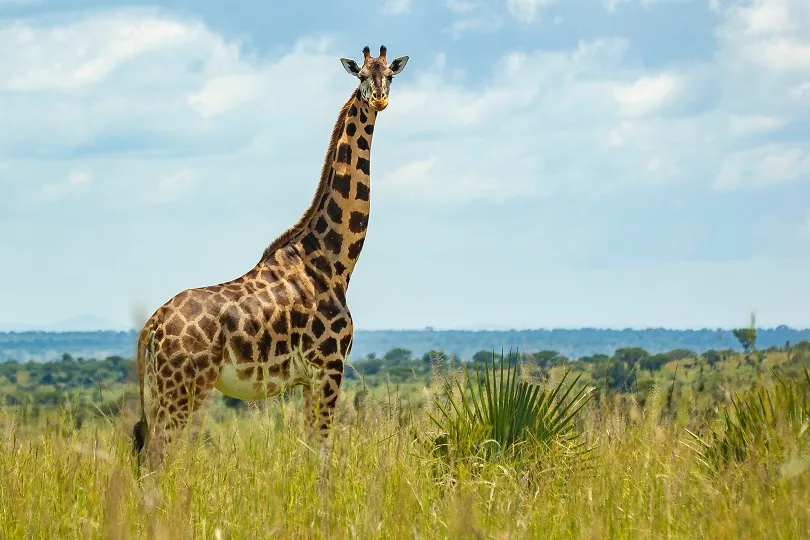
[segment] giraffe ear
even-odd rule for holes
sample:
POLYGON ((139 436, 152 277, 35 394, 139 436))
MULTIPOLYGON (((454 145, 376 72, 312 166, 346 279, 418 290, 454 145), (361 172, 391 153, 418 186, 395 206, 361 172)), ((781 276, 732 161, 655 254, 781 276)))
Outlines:
POLYGON ((409 57, 407 56, 403 56, 397 58, 390 63, 389 68, 392 72, 393 75, 397 75, 403 70, 408 61, 409 57))
POLYGON ((351 75, 355 76, 359 76, 360 68, 357 63, 353 60, 345 58, 341 58, 340 60, 345 70, 351 75))

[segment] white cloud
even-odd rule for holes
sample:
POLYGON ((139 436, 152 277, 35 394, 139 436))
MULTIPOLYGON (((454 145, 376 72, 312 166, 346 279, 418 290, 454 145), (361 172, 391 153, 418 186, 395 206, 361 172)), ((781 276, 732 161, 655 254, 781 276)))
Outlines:
POLYGON ((765 134, 777 130, 786 125, 787 121, 783 119, 765 115, 731 115, 729 119, 729 129, 732 137, 745 137, 751 135, 765 134))
MULTIPOLYGON (((87 63, 108 66, 89 79, 94 82, 67 88, 49 82, 51 90, 61 95, 57 109, 54 100, 37 92, 17 92, 18 104, 6 106, 14 124, 28 127, 5 138, 0 130, 0 154, 12 155, 31 147, 43 147, 46 152, 65 152, 119 137, 139 137, 146 146, 141 155, 159 152, 180 153, 192 169, 209 174, 215 155, 223 176, 270 162, 277 169, 301 170, 300 157, 289 152, 291 143, 318 161, 335 112, 353 84, 339 66, 332 42, 320 39, 299 41, 287 54, 263 61, 243 54, 239 44, 227 41, 201 24, 150 11, 121 10, 54 27, 26 23, 0 41, 3 50, 19 50, 21 58, 34 58, 33 66, 11 62, 4 67, 14 80, 35 80, 48 53, 37 50, 36 42, 59 48, 62 44, 48 36, 66 33, 83 41, 84 60, 60 66, 67 80, 85 80, 72 75, 87 63), (138 39, 127 49, 127 35, 160 36, 138 39), (298 84, 289 84, 292 71, 299 74, 298 84), (307 103, 305 108, 290 108, 289 103, 307 103), (128 51, 116 55, 106 51, 128 51)), ((443 149, 440 159, 420 177, 438 179, 436 193, 426 198, 436 203, 486 199, 500 201, 530 193, 537 196, 563 189, 590 197, 665 174, 678 159, 669 147, 679 130, 651 124, 624 131, 611 93, 615 89, 623 111, 652 123, 662 104, 668 102, 675 74, 647 74, 624 65, 626 43, 616 39, 581 43, 574 50, 559 52, 507 52, 496 64, 482 69, 490 73, 487 84, 470 87, 445 67, 456 63, 442 54, 396 81, 390 105, 380 121, 392 124, 392 144, 403 151, 390 157, 390 170, 379 169, 382 177, 391 176, 390 189, 405 190, 390 171, 423 161, 437 145, 443 149), (617 171, 610 179, 593 176, 592 168, 617 171), (606 133, 619 129, 612 137, 614 151, 605 147, 606 133), (486 166, 468 158, 486 156, 486 166)), ((148 158, 132 182, 152 177, 166 179, 150 200, 174 200, 191 187, 192 174, 179 174, 171 161, 148 158)), ((459 22, 458 32, 492 29, 499 20, 484 16, 459 22)), ((374 153, 385 164, 385 145, 374 153)), ((273 182, 284 186, 283 175, 273 174, 273 182)), ((306 197, 306 184, 293 184, 298 190, 306 197)), ((412 192, 428 191, 424 180, 412 192)), ((701 142, 678 146, 685 151, 701 142)))
POLYGON ((70 196, 86 193, 92 184, 93 176, 89 171, 81 170, 71 170, 64 179, 44 184, 37 194, 36 198, 43 201, 52 202, 58 201, 70 196))
POLYGON ((392 196, 424 204, 447 204, 456 205, 475 200, 482 200, 499 203, 509 199, 531 187, 521 186, 519 182, 504 182, 496 176, 486 174, 485 169, 482 174, 466 173, 454 173, 452 163, 446 164, 436 156, 406 164, 390 173, 379 181, 379 190, 381 197, 392 196))
POLYGON ((61 90, 74 89, 100 83, 116 68, 137 56, 194 41, 205 30, 200 24, 184 24, 155 17, 128 20, 115 16, 103 16, 98 18, 81 20, 61 27, 56 32, 44 27, 21 23, 12 23, 0 27, 0 42, 15 45, 0 49, 0 90, 15 92, 61 90))
POLYGON ((683 87, 679 77, 669 73, 663 73, 655 76, 643 76, 632 83, 621 85, 614 90, 614 96, 620 106, 623 113, 629 116, 641 116, 657 111, 676 98, 683 87))
POLYGON ((503 23, 499 17, 495 16, 483 16, 467 17, 453 21, 450 26, 444 29, 443 32, 448 33, 453 39, 458 40, 466 34, 473 33, 492 33, 497 31, 501 28, 503 23))
POLYGON ((238 42, 229 42, 197 21, 180 19, 154 10, 125 9, 85 14, 74 20, 44 23, 36 20, 0 25, 0 86, 6 93, 0 103, 0 116, 11 129, 0 129, 0 157, 26 156, 30 154, 62 156, 87 147, 103 153, 116 151, 110 147, 115 140, 133 141, 123 151, 205 154, 224 147, 234 150, 248 146, 266 125, 296 125, 296 130, 305 131, 333 114, 331 102, 345 98, 351 87, 351 78, 341 70, 336 53, 326 54, 331 42, 324 40, 300 40, 288 52, 266 62, 243 52, 238 42), (295 102, 308 103, 302 110, 292 110, 287 104, 295 102), (289 84, 292 71, 296 71, 298 84, 289 84))
POLYGON ((625 144, 629 137, 633 136, 633 124, 627 121, 623 121, 620 126, 610 130, 607 135, 605 143, 608 147, 619 147, 625 144))
POLYGON ((441 52, 436 55, 434 63, 435 68, 440 71, 445 67, 446 63, 446 57, 445 53, 441 52))
POLYGON ((726 115, 729 140, 724 152, 719 155, 721 166, 713 187, 721 190, 764 187, 775 184, 805 179, 809 176, 808 161, 810 142, 800 135, 794 141, 766 144, 756 147, 737 146, 733 139, 744 139, 751 136, 765 136, 783 128, 790 134, 790 127, 810 123, 810 109, 802 88, 810 79, 810 3, 803 0, 753 0, 744 4, 730 3, 716 6, 723 20, 716 30, 718 45, 715 68, 723 81, 723 111, 726 115))
POLYGON ((165 177, 158 182, 153 193, 149 197, 150 200, 163 203, 174 201, 190 190, 194 183, 195 175, 194 171, 186 168, 165 177))
POLYGON ((755 0, 742 4, 732 4, 723 11, 724 21, 717 31, 717 35, 730 54, 729 60, 736 63, 735 67, 740 68, 747 64, 758 70, 765 70, 779 76, 810 73, 810 4, 804 0, 755 0))
POLYGON ((745 188, 762 188, 771 185, 801 179, 810 180, 810 151, 804 148, 779 144, 772 144, 767 146, 748 150, 743 150, 730 154, 723 164, 719 175, 714 185, 715 189, 722 190, 745 188))
POLYGON ((751 49, 748 53, 752 59, 756 61, 762 66, 767 67, 775 71, 786 71, 798 68, 810 68, 810 44, 800 43, 787 39, 775 39, 762 44, 756 49, 751 49))
POLYGON ((399 15, 404 14, 409 12, 411 8, 411 0, 386 0, 380 10, 381 13, 387 15, 399 15))
POLYGON ((265 86, 263 77, 256 72, 243 74, 223 75, 206 81, 202 89, 198 92, 191 94, 186 102, 204 118, 209 118, 226 113, 239 106, 253 102, 262 96, 265 86))
MULTIPOLYGON (((603 6, 609 13, 615 13, 619 5, 625 3, 630 3, 636 1, 643 7, 648 8, 656 4, 668 1, 673 2, 687 2, 690 0, 600 0, 603 6)), ((709 7, 714 11, 719 9, 719 0, 709 0, 709 7)))
POLYGON ((744 25, 745 31, 750 34, 764 34, 781 33, 789 29, 794 25, 789 7, 790 2, 783 0, 756 0, 745 6, 739 5, 732 8, 737 11, 740 22, 744 25))
MULTIPOLYGON (((381 217, 375 229, 423 214, 466 232, 468 214, 491 239, 516 234, 530 243, 543 233, 559 239, 550 253, 594 262, 593 248, 610 249, 615 214, 593 214, 606 206, 637 202, 640 193, 681 197, 687 210, 704 189, 766 188, 771 185, 807 186, 809 146, 800 129, 809 121, 810 76, 800 54, 808 39, 804 0, 780 0, 790 16, 750 23, 739 6, 720 7, 716 55, 701 61, 683 62, 661 70, 645 66, 622 39, 596 39, 565 48, 497 50, 498 58, 463 54, 454 47, 431 48, 429 54, 413 61, 394 84, 389 108, 381 114, 374 144, 374 198, 381 217), (542 228, 488 223, 468 208, 414 212, 412 207, 468 205, 491 212, 520 211, 543 215, 542 228), (763 65, 762 50, 782 39, 797 56, 777 67, 763 65), (773 130, 784 128, 780 142, 770 142, 773 130)), ((335 114, 355 84, 336 59, 349 54, 330 40, 309 39, 257 55, 199 22, 157 11, 124 9, 0 24, 0 161, 2 169, 0 204, 10 208, 43 179, 61 179, 71 167, 75 173, 44 189, 52 199, 83 194, 81 214, 89 220, 97 208, 105 209, 100 231, 116 249, 125 235, 130 255, 163 248, 156 256, 174 257, 182 271, 155 274, 152 284, 139 283, 152 303, 188 284, 235 276, 273 236, 294 222, 311 199, 335 114), (180 247, 153 246, 141 239, 159 235, 165 225, 156 215, 166 216, 177 230, 205 231, 180 247), (213 238, 227 251, 214 265, 193 265, 195 257, 213 238), (246 233, 237 239, 222 227, 223 220, 246 233), (172 211, 143 202, 175 201, 172 211), (99 181, 75 180, 89 170, 99 181)), ((503 22, 488 10, 492 2, 481 2, 464 13, 451 35, 491 31, 503 22)), ((49 213, 42 240, 62 227, 57 204, 39 209, 49 213)), ((805 208, 787 218, 794 236, 805 208)), ((703 242, 698 224, 690 238, 703 242)), ((100 249, 88 242, 88 258, 100 249)), ((764 0, 750 3, 749 10, 768 3, 764 0)))
MULTIPOLYGON (((810 76, 794 77, 795 65, 786 72, 768 72, 752 79, 742 60, 749 26, 740 12, 728 7, 720 35, 721 50, 711 63, 653 71, 628 60, 628 43, 618 38, 587 41, 567 50, 505 51, 493 65, 475 65, 477 82, 470 85, 462 63, 445 52, 414 65, 395 82, 389 107, 380 120, 391 127, 389 142, 375 147, 376 168, 389 192, 427 193, 425 200, 449 202, 469 200, 505 200, 526 195, 538 197, 560 192, 591 198, 635 186, 677 181, 710 184, 722 169, 717 185, 726 189, 751 185, 735 139, 767 133, 801 119, 789 107, 798 97, 773 100, 772 96, 802 95, 810 76), (707 93, 720 96, 717 103, 699 113, 689 110, 690 101, 707 93)), ((190 189, 195 175, 177 172, 177 162, 160 156, 183 156, 188 169, 207 176, 215 166, 222 176, 238 178, 272 167, 315 176, 334 114, 354 84, 336 60, 346 54, 327 39, 301 39, 285 53, 264 59, 246 54, 238 42, 228 40, 200 23, 149 10, 120 10, 86 15, 72 22, 19 22, 0 28, 0 51, 9 51, 0 67, 10 98, 0 102, 0 113, 15 130, 0 130, 0 158, 9 161, 34 149, 40 154, 66 155, 89 146, 110 157, 122 152, 143 156, 144 167, 131 182, 163 177, 166 184, 152 195, 153 200, 172 200, 190 189), (124 150, 105 143, 122 139, 136 141, 124 150)), ((468 2, 449 1, 448 9, 473 14, 449 30, 456 38, 467 32, 493 30, 501 21, 468 2)), ((803 164, 802 158, 785 153, 770 156, 776 169, 766 174, 772 184, 791 175, 789 164, 803 164)), ((305 205, 309 184, 285 182, 285 175, 273 174, 266 187, 300 191, 305 205)), ((542 2, 512 3, 510 8, 525 17, 535 17, 542 2)), ((772 23, 755 23, 756 36, 776 28, 795 31, 775 15, 772 23)), ((796 0, 779 0, 794 9, 796 0)))
POLYGON ((541 7, 552 3, 555 0, 507 0, 506 3, 509 13, 520 21, 526 23, 530 23, 536 19, 538 12, 541 7))
POLYGON ((663 153, 653 153, 647 160, 645 166, 645 170, 649 178, 648 185, 661 185, 666 183, 670 180, 678 175, 681 171, 680 164, 670 156, 663 153))
POLYGON ((797 101, 810 96, 810 81, 804 83, 798 84, 790 88, 790 95, 797 100, 797 101))
POLYGON ((446 5, 449 10, 458 13, 465 13, 470 11, 476 8, 477 3, 472 1, 466 0, 446 0, 446 5))
POLYGON ((659 114, 687 84, 687 78, 671 73, 642 75, 640 69, 623 65, 626 44, 618 39, 581 43, 575 50, 563 52, 508 53, 496 61, 481 89, 471 88, 437 72, 412 75, 412 82, 395 89, 384 121, 397 125, 397 154, 379 158, 391 161, 395 169, 422 162, 441 147, 440 156, 430 171, 416 175, 441 193, 424 195, 447 201, 491 197, 504 200, 525 195, 544 197, 561 192, 590 199, 633 186, 653 185, 676 180, 688 173, 681 161, 713 153, 706 141, 719 130, 716 119, 685 120, 659 114), (617 97, 624 101, 617 107, 617 97))

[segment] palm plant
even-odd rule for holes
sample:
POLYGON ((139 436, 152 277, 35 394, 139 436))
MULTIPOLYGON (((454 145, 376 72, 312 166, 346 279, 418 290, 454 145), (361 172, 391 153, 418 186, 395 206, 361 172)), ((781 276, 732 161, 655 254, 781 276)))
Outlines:
POLYGON ((732 462, 742 462, 755 452, 768 453, 780 450, 785 441, 782 434, 786 429, 794 440, 801 442, 806 439, 810 433, 810 371, 804 366, 804 381, 788 382, 777 375, 777 384, 773 389, 759 388, 740 397, 731 397, 731 406, 724 409, 722 414, 723 432, 711 429, 706 441, 690 430, 686 430, 698 446, 687 445, 698 454, 698 458, 709 471, 719 471, 732 462))
POLYGON ((568 452, 583 452, 583 445, 577 441, 581 436, 575 425, 577 414, 592 396, 592 389, 583 386, 574 393, 574 388, 582 374, 577 376, 568 387, 564 387, 570 368, 556 386, 549 390, 539 385, 518 380, 518 366, 510 350, 508 362, 504 365, 504 354, 496 363, 494 351, 492 362, 480 369, 477 361, 474 365, 474 377, 468 367, 464 366, 464 376, 444 383, 444 400, 436 399, 438 417, 428 413, 431 419, 443 432, 438 445, 444 453, 452 452, 457 455, 480 455, 490 457, 497 453, 519 453, 525 450, 545 451, 556 445, 568 452))

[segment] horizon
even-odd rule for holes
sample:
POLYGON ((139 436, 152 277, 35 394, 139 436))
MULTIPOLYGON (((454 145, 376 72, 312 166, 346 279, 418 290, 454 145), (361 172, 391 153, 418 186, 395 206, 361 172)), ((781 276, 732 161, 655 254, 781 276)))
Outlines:
POLYGON ((810 60, 810 4, 804 0, 542 0, 387 0, 372 9, 357 0, 343 0, 313 9, 308 4, 271 5, 252 0, 240 11, 216 2, 67 0, 59 2, 0 1, 0 75, 0 106, 7 121, 0 129, 0 298, 0 320, 9 325, 44 327, 87 315, 135 330, 158 307, 180 291, 233 280, 253 267, 265 246, 297 220, 311 201, 337 112, 356 86, 338 58, 362 58, 362 47, 386 45, 391 58, 408 54, 408 66, 393 82, 389 107, 378 117, 371 158, 371 212, 367 238, 347 295, 356 328, 371 331, 390 328, 740 328, 755 311, 759 326, 810 328, 810 60))
MULTIPOLYGON (((701 329, 632 328, 616 329, 603 328, 547 329, 401 329, 356 330, 351 355, 353 361, 373 354, 381 357, 396 349, 406 349, 418 357, 437 350, 468 360, 481 351, 554 351, 569 358, 580 358, 597 354, 612 354, 620 348, 640 348, 653 355, 675 350, 687 350, 700 354, 713 350, 742 350, 742 344, 732 329, 705 328, 701 329)), ((137 347, 138 329, 122 330, 58 332, 48 331, 0 332, 0 362, 14 360, 21 362, 59 360, 65 353, 77 358, 105 358, 111 356, 131 357, 137 347)), ((810 329, 797 329, 782 326, 774 328, 757 328, 756 350, 783 349, 788 346, 800 347, 802 343, 810 342, 810 329)))
MULTIPOLYGON (((592 326, 570 327, 499 327, 495 325, 485 326, 479 327, 434 327, 428 326, 420 328, 357 328, 356 332, 526 332, 541 331, 545 332, 562 331, 602 331, 615 332, 630 331, 637 332, 654 331, 683 332, 716 331, 725 331, 729 332, 740 327, 663 327, 659 326, 637 327, 602 327, 592 326)), ((42 327, 25 327, 21 326, 14 329, 8 323, 0 322, 0 334, 27 333, 68 333, 139 332, 140 328, 132 327, 108 327, 77 329, 48 329, 59 326, 73 323, 74 319, 58 321, 42 327)), ((809 331, 810 327, 796 327, 782 324, 773 326, 763 326, 756 323, 755 328, 759 331, 790 330, 798 332, 809 331)))

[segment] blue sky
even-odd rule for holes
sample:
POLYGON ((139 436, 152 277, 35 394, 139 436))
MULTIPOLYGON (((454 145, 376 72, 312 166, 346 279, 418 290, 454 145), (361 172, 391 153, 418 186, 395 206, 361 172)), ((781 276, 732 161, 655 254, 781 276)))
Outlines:
POLYGON ((411 61, 393 85, 389 108, 379 117, 372 156, 372 210, 368 238, 348 295, 358 328, 725 327, 745 324, 754 310, 761 325, 810 326, 810 25, 810 3, 805 0, 426 0, 275 2, 170 1, 157 4, 71 0, 0 0, 0 322, 39 326, 88 313, 130 328, 180 290, 230 280, 251 268, 267 244, 297 219, 311 199, 335 115, 356 82, 340 67, 339 56, 362 58, 362 46, 387 45, 390 57, 408 55, 411 61))

